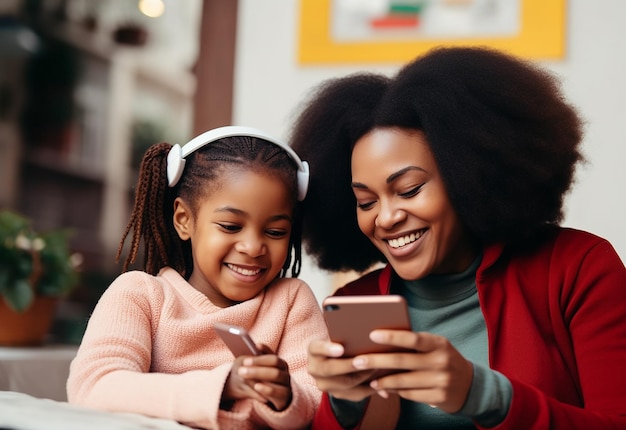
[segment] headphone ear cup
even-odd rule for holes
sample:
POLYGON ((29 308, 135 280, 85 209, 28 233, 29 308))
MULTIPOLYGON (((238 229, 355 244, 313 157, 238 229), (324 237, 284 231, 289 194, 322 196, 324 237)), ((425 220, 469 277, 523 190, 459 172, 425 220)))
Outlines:
POLYGON ((174 187, 178 182, 182 175, 186 161, 182 156, 182 149, 179 144, 175 144, 170 150, 167 157, 167 171, 168 183, 169 187, 174 187))
POLYGON ((306 196, 308 189, 310 173, 309 166, 308 162, 304 161, 301 161, 302 169, 298 169, 297 172, 298 197, 298 201, 303 201, 306 196))

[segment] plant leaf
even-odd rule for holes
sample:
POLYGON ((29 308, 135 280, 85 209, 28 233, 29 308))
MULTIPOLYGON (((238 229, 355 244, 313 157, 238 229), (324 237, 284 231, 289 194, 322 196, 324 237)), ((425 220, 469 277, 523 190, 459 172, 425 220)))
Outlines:
POLYGON ((14 282, 13 287, 4 291, 4 296, 8 306, 17 312, 23 312, 31 305, 34 300, 34 293, 32 287, 26 280, 19 279, 14 282))

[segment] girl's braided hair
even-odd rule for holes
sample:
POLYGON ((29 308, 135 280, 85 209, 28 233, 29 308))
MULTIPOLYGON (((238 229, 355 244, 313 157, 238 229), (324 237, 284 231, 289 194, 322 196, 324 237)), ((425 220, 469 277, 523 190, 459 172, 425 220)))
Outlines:
POLYGON ((202 200, 215 190, 223 176, 234 166, 268 174, 280 179, 289 190, 294 202, 294 220, 289 245, 290 250, 280 274, 283 278, 291 267, 291 277, 298 277, 301 267, 301 222, 297 197, 296 164, 283 149, 276 145, 259 138, 244 136, 234 136, 220 139, 199 149, 187 156, 184 173, 175 187, 168 187, 167 170, 167 156, 173 145, 166 143, 157 143, 147 150, 141 162, 133 209, 116 253, 116 261, 120 260, 127 237, 131 237, 130 251, 124 261, 122 270, 127 271, 139 254, 142 240, 144 248, 144 259, 143 270, 155 276, 165 265, 171 267, 179 272, 183 277, 188 278, 193 270, 193 262, 190 241, 181 241, 173 225, 174 200, 179 196, 187 202, 195 214, 199 208, 202 200))

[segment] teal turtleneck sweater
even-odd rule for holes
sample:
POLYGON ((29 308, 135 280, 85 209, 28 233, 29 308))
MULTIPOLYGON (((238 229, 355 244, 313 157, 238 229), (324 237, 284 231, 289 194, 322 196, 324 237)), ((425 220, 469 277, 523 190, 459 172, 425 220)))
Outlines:
MULTIPOLYGON (((483 315, 479 304, 475 281, 475 275, 481 259, 479 257, 464 273, 441 275, 431 275, 416 281, 402 281, 394 283, 391 292, 406 297, 413 331, 425 331, 446 337, 463 356, 473 363, 474 373, 472 384, 466 403, 460 411, 454 414, 449 414, 425 404, 402 399, 400 417, 396 429, 413 429, 418 425, 420 429, 468 429, 475 428, 472 419, 487 427, 495 426, 503 420, 508 410, 512 393, 511 384, 503 375, 489 368, 487 333, 483 315)), ((347 402, 331 398, 331 403, 338 419, 345 427, 351 427, 359 421, 364 411, 366 402, 347 402)))

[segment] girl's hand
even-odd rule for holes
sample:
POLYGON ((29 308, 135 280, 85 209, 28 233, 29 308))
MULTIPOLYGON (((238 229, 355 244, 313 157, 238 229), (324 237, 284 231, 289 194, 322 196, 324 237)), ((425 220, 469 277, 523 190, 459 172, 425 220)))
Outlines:
POLYGON ((375 330, 369 336, 374 342, 408 348, 416 352, 370 354, 355 356, 350 363, 357 369, 398 369, 404 372, 380 378, 371 382, 369 386, 385 398, 389 392, 396 393, 403 398, 428 404, 449 413, 459 412, 465 402, 473 379, 473 366, 451 344, 445 337, 423 332, 415 332, 396 330, 375 330))
POLYGON ((323 391, 327 392, 337 398, 355 401, 361 400, 366 397, 370 396, 375 391, 369 386, 365 382, 374 374, 375 370, 359 370, 354 367, 352 363, 352 358, 340 358, 344 351, 342 345, 322 340, 314 340, 309 344, 308 351, 308 371, 315 379, 318 387, 323 391))
POLYGON ((255 356, 239 356, 234 363, 224 391, 223 398, 232 400, 237 399, 250 398, 265 403, 270 403, 275 410, 279 411, 283 410, 290 404, 292 397, 289 369, 287 363, 265 347, 264 348, 265 355, 255 356))

